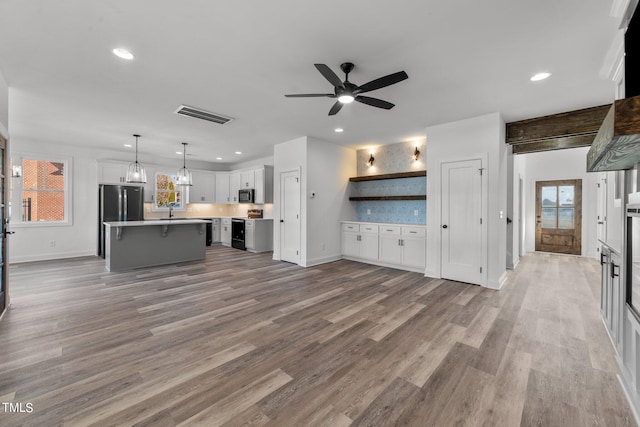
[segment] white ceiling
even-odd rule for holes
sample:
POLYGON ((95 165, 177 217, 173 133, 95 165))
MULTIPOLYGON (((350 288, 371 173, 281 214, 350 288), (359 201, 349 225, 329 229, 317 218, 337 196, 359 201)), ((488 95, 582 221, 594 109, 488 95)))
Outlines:
POLYGON ((493 0, 473 1, 451 0, 326 0, 319 2, 293 0, 189 1, 161 0, 3 0, 0 4, 0 69, 10 87, 9 130, 14 143, 24 139, 126 150, 122 144, 134 142, 132 133, 140 133, 141 161, 145 153, 172 158, 183 140, 189 143, 188 153, 201 160, 237 163, 274 154, 272 145, 306 135, 354 148, 399 142, 425 135, 425 127, 499 111, 507 122, 607 103, 613 99, 614 85, 599 72, 617 30, 616 19, 610 17, 611 0, 493 0), (335 100, 326 98, 293 99, 282 96, 288 93, 331 92, 332 88, 312 64, 326 63, 342 78, 339 65, 347 60, 357 65, 349 80, 359 84, 405 69, 410 79, 367 94, 397 104, 388 111, 357 103, 346 105, 335 117, 326 115, 335 100), (173 114, 180 103, 236 118, 223 126, 173 114), (117 47, 129 48, 137 58, 131 62, 119 59, 110 52, 117 47), (545 70, 554 73, 549 80, 531 83, 530 75, 545 70), (344 127, 344 133, 334 133, 335 127, 344 127))

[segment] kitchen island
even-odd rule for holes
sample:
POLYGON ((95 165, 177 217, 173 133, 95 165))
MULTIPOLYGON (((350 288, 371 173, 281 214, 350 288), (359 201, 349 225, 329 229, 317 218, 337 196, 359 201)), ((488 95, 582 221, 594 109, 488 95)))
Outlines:
POLYGON ((206 224, 211 221, 194 219, 172 219, 166 220, 128 221, 122 222, 105 222, 105 252, 106 270, 115 271, 139 267, 145 267, 205 259, 206 239, 206 224))

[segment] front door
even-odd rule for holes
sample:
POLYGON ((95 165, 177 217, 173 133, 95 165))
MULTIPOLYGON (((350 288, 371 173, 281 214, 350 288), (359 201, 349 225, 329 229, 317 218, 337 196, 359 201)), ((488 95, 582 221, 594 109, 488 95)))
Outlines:
POLYGON ((536 239, 535 250, 539 251, 581 255, 581 223, 582 209, 581 180, 574 180, 540 181, 536 182, 536 239))
POLYGON ((482 214, 483 198, 482 171, 482 161, 478 159, 444 163, 441 170, 442 188, 442 222, 441 226, 442 246, 442 278, 482 285, 486 284, 486 270, 484 265, 483 238, 482 232, 483 222, 482 214))
POLYGON ((0 316, 8 305, 8 266, 6 262, 7 256, 7 252, 5 239, 7 230, 8 214, 7 206, 8 196, 8 178, 12 175, 8 172, 7 161, 7 142, 0 134, 0 220, 1 224, 0 231, 0 316))
POLYGON ((280 256, 281 260, 299 264, 300 258, 301 235, 300 232, 300 182, 299 171, 295 171, 283 172, 280 177, 281 206, 280 219, 280 256))

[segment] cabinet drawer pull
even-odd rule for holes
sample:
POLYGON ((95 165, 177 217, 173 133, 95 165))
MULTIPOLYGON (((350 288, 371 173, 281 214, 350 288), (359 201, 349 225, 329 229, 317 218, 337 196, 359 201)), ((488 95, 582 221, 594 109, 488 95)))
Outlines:
POLYGON ((612 260, 610 264, 611 268, 610 273, 612 279, 619 276, 619 273, 615 273, 615 269, 618 268, 618 270, 620 266, 615 264, 612 260))

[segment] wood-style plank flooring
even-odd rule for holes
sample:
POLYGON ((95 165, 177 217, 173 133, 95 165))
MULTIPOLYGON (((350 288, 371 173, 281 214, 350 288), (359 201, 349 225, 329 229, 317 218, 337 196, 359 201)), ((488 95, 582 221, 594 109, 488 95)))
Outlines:
POLYGON ((572 256, 527 254, 499 292, 461 283, 426 278, 418 274, 343 260, 307 269, 271 259, 271 254, 253 254, 213 245, 205 261, 115 273, 106 273, 102 259, 90 258, 11 265, 12 307, 0 323, 0 402, 32 403, 32 413, 9 413, 0 408, 0 426, 74 426, 216 426, 437 426, 460 425, 497 426, 622 426, 636 425, 617 379, 614 353, 599 314, 599 266, 596 261, 572 256))

